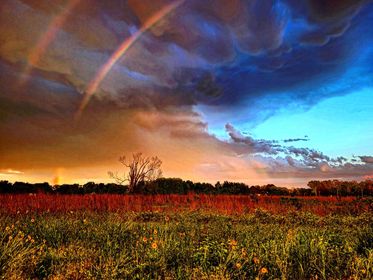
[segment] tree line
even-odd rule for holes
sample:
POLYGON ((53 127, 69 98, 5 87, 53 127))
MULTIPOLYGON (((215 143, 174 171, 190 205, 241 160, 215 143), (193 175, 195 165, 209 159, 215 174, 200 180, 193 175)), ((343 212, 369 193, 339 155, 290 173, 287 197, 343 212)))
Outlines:
POLYGON ((13 183, 6 181, 0 181, 0 193, 4 194, 35 193, 66 194, 124 194, 128 193, 147 194, 185 194, 190 193, 247 195, 256 194, 264 195, 303 196, 331 196, 373 196, 373 180, 367 180, 359 182, 355 181, 347 181, 333 180, 317 181, 315 180, 308 182, 307 187, 290 189, 291 188, 280 187, 270 184, 261 186, 257 185, 250 186, 244 183, 232 182, 218 182, 214 185, 209 183, 193 182, 189 180, 186 181, 179 178, 160 178, 149 182, 139 182, 134 190, 128 185, 124 185, 113 183, 107 183, 109 184, 89 182, 83 185, 74 184, 51 185, 48 183, 33 183, 17 182, 13 183))

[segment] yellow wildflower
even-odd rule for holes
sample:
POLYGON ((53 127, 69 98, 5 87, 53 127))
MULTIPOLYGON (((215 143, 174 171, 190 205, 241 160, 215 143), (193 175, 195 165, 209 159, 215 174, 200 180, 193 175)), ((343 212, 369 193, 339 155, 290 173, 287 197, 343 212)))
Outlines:
POLYGON ((247 252, 245 248, 242 248, 241 251, 241 256, 244 257, 247 255, 247 252))
POLYGON ((233 239, 231 240, 229 240, 228 244, 233 248, 237 246, 237 241, 233 239))
POLYGON ((154 241, 151 245, 151 246, 153 249, 157 249, 158 247, 157 243, 155 242, 154 241))
POLYGON ((268 273, 268 269, 264 267, 262 267, 260 271, 261 274, 264 274, 268 273))
POLYGON ((260 262, 260 261, 257 257, 253 257, 253 263, 255 264, 259 264, 260 262))
POLYGON ((153 233, 155 234, 153 235, 157 235, 158 232, 157 229, 154 229, 153 233))
POLYGON ((236 265, 235 265, 237 269, 240 269, 242 267, 241 263, 236 263, 236 265))
POLYGON ((145 244, 147 242, 147 238, 145 237, 144 236, 142 240, 145 244))

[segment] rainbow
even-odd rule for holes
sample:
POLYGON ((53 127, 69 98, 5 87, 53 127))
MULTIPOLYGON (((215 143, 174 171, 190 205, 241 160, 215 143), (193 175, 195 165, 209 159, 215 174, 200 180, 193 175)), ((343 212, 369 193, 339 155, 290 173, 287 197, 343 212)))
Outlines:
POLYGON ((46 32, 40 39, 35 46, 30 52, 27 58, 27 65, 23 73, 25 78, 24 78, 23 82, 27 82, 33 67, 35 67, 38 63, 48 47, 55 38, 59 30, 63 26, 71 12, 81 0, 70 0, 65 9, 58 14, 52 21, 49 25, 46 32))
POLYGON ((99 70, 96 74, 93 80, 91 80, 87 87, 82 101, 76 114, 78 118, 85 108, 98 87, 105 78, 109 72, 116 63, 130 48, 142 35, 166 16, 181 5, 185 0, 178 0, 164 7, 145 21, 141 28, 137 31, 130 37, 123 41, 123 42, 111 56, 107 61, 99 70))

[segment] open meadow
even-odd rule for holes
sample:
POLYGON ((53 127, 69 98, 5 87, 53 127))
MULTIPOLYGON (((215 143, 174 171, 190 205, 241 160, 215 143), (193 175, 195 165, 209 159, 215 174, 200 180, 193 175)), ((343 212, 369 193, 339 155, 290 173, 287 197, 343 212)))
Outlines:
POLYGON ((373 279, 373 229, 372 200, 349 197, 338 199, 334 197, 290 197, 268 196, 201 195, 72 195, 22 194, 10 195, 0 195, 1 212, 0 217, 0 271, 2 279, 373 279))

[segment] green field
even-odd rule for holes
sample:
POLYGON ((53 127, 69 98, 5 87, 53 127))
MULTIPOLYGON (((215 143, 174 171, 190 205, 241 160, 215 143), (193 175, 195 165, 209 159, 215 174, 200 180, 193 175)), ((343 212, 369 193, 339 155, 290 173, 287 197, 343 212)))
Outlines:
POLYGON ((106 213, 82 212, 32 214, 28 213, 10 215, 0 214, 0 270, 2 279, 373 279, 373 216, 368 212, 356 216, 346 215, 331 215, 323 217, 303 212, 280 215, 258 210, 254 213, 237 216, 227 216, 202 212, 171 213, 143 212, 106 213))

